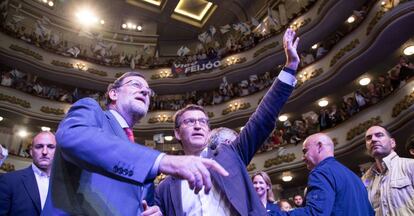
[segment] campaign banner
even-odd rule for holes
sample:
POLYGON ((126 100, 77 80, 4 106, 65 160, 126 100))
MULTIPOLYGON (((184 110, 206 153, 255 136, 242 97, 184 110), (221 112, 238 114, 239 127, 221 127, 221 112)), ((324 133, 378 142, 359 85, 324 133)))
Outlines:
POLYGON ((176 63, 173 64, 172 69, 172 73, 178 75, 182 74, 186 74, 186 75, 190 73, 199 72, 210 70, 217 68, 221 66, 221 62, 219 58, 216 58, 212 59, 207 59, 199 60, 189 63, 182 64, 176 63))

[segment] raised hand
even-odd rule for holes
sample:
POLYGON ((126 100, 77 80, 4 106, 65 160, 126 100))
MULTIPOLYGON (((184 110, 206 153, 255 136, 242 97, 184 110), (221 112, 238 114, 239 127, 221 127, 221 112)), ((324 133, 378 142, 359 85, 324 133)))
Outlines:
POLYGON ((193 189, 196 194, 204 187, 205 194, 208 194, 212 186, 212 184, 209 169, 213 170, 220 174, 224 176, 228 176, 228 172, 220 165, 216 161, 209 159, 193 156, 176 156, 166 155, 161 159, 159 167, 159 171, 165 174, 168 174, 179 178, 187 180, 191 189, 193 189))
POLYGON ((297 52, 297 48, 299 41, 299 37, 295 38, 296 33, 293 29, 289 28, 288 28, 285 33, 283 37, 283 45, 286 57, 286 62, 285 67, 291 68, 291 69, 295 70, 297 69, 300 62, 300 60, 299 56, 297 52))

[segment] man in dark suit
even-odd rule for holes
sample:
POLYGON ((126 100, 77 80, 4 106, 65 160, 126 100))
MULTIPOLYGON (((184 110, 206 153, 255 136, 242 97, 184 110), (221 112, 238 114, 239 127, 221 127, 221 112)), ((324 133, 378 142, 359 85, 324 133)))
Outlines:
POLYGON ((150 183, 156 176, 160 172, 188 180, 190 187, 199 190, 205 185, 207 193, 211 187, 211 182, 208 168, 215 170, 224 175, 228 174, 220 165, 211 160, 187 156, 172 156, 163 154, 155 150, 134 143, 132 128, 147 113, 152 91, 143 76, 137 72, 127 72, 108 86, 107 95, 107 106, 108 110, 104 111, 95 100, 88 98, 82 99, 74 104, 60 124, 56 134, 58 143, 55 160, 52 171, 49 195, 42 215, 135 215, 156 213, 159 208, 154 206, 147 209, 142 203, 145 192, 146 184, 150 183), (201 174, 202 179, 197 179, 195 175, 201 174))
POLYGON ((186 182, 173 177, 168 177, 157 187, 155 201, 165 215, 173 216, 190 215, 199 215, 207 213, 209 215, 252 215, 257 216, 266 215, 266 211, 257 194, 252 184, 246 168, 257 151, 272 132, 279 112, 293 90, 295 80, 295 71, 299 63, 299 58, 296 51, 298 39, 294 40, 295 34, 294 30, 288 29, 283 38, 287 62, 277 79, 270 88, 257 108, 237 138, 228 145, 220 145, 213 151, 208 150, 206 140, 210 131, 208 116, 202 106, 190 105, 179 111, 174 115, 175 129, 175 137, 180 141, 186 155, 193 155, 212 159, 216 161, 229 171, 229 177, 223 177, 212 171, 211 176, 213 180, 213 188, 209 194, 195 194, 187 188, 186 182))
POLYGON ((310 171, 306 195, 306 203, 303 207, 297 208, 288 212, 281 213, 278 215, 301 216, 328 216, 332 215, 355 216, 371 216, 375 215, 368 198, 368 193, 359 177, 346 167, 337 161, 334 157, 334 144, 331 138, 325 134, 321 133, 317 133, 310 136, 304 141, 302 150, 304 155, 303 156, 304 161, 310 171))
POLYGON ((0 176, 0 215, 32 215, 30 216, 40 215, 46 199, 48 191, 49 179, 56 146, 56 142, 54 134, 50 132, 41 132, 34 137, 30 150, 30 154, 33 159, 33 164, 27 168, 9 173, 0 176))

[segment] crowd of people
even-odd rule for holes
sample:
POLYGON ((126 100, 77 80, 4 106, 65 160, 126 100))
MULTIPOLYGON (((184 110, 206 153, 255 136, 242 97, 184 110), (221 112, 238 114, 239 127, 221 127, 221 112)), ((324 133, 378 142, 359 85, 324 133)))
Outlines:
MULTIPOLYGON (((230 23, 220 28, 220 34, 213 35, 216 31, 214 26, 214 33, 207 31, 204 37, 199 36, 200 42, 192 51, 188 50, 178 58, 162 59, 147 45, 141 50, 134 53, 126 53, 117 48, 117 44, 103 40, 103 34, 81 30, 78 36, 85 36, 91 38, 91 44, 87 45, 76 42, 65 40, 63 33, 53 29, 51 20, 45 16, 36 20, 33 24, 34 28, 26 28, 21 21, 26 18, 18 13, 8 15, 8 11, 0 11, 5 14, 4 18, 0 22, 0 29, 7 34, 46 50, 60 55, 73 57, 95 63, 114 67, 149 68, 170 67, 175 62, 185 63, 203 59, 216 57, 223 58, 228 55, 245 51, 255 46, 260 42, 282 32, 289 25, 287 23, 282 25, 279 20, 273 17, 271 13, 269 15, 271 22, 270 24, 264 23, 260 24, 254 18, 250 21, 237 23, 230 23), (268 25, 267 31, 262 30, 268 25)), ((288 22, 292 21, 306 12, 314 5, 316 1, 312 0, 301 3, 298 11, 292 13, 288 13, 288 22)), ((125 35, 121 40, 131 42, 135 41, 133 36, 125 35)), ((116 33, 112 39, 119 39, 116 33)))
POLYGON ((376 104, 385 98, 414 76, 414 65, 408 61, 407 57, 401 56, 398 64, 388 71, 378 75, 367 85, 363 86, 348 94, 343 96, 343 100, 332 104, 330 107, 323 107, 318 111, 314 110, 301 115, 303 118, 287 120, 283 122, 279 122, 269 139, 259 151, 260 152, 270 151, 284 144, 292 144, 296 145, 302 142, 305 138, 311 134, 323 131, 334 127, 343 122, 365 109, 376 104), (401 70, 402 66, 406 69, 401 70))

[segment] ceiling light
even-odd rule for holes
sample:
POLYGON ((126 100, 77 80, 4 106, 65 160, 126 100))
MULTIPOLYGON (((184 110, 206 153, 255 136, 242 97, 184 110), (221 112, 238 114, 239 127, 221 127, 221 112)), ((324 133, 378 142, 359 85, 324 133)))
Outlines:
POLYGON ((240 133, 244 128, 244 126, 243 126, 241 127, 240 128, 240 133))
POLYGON ((25 138, 28 134, 26 130, 22 129, 19 131, 18 130, 18 134, 17 132, 18 136, 20 136, 21 138, 25 138))
POLYGON ((49 131, 52 129, 50 127, 42 126, 41 129, 43 131, 49 131))
POLYGON ((182 15, 185 16, 189 17, 196 20, 201 21, 209 10, 213 5, 213 3, 209 2, 205 2, 208 4, 205 4, 203 9, 202 10, 202 11, 197 14, 195 14, 191 12, 186 11, 183 7, 186 1, 179 1, 179 2, 175 9, 174 8, 174 12, 182 15))
POLYGON ((54 3, 51 1, 49 1, 48 4, 51 8, 52 7, 54 6, 54 3))
POLYGON ((318 44, 314 44, 311 48, 313 49, 317 49, 318 48, 318 44))
POLYGON ((161 1, 153 0, 142 0, 144 1, 155 5, 160 6, 161 5, 161 1))
POLYGON ((324 99, 323 99, 319 101, 318 104, 320 107, 325 107, 329 104, 328 100, 324 99))
POLYGON ((172 147, 172 151, 175 151, 177 149, 174 147, 172 147))
POLYGON ((41 0, 44 2, 42 3, 47 3, 47 0, 41 0))
POLYGON ((1 115, 0 117, 0 121, 2 121, 4 119, 1 115))
POLYGON ((100 24, 103 24, 101 25, 105 24, 105 21, 104 20, 100 20, 100 24))
POLYGON ((361 86, 365 86, 369 84, 371 80, 371 79, 367 77, 363 77, 365 78, 361 78, 359 81, 359 83, 361 86))
POLYGON ((347 19, 348 24, 349 23, 353 23, 355 21, 355 17, 353 15, 351 16, 347 19))
POLYGON ((385 5, 386 3, 387 2, 383 1, 382 0, 381 5, 385 5))
POLYGON ((76 13, 76 17, 77 17, 79 22, 84 25, 88 25, 93 24, 98 22, 98 18, 90 11, 86 9, 83 9, 76 13))
POLYGON ((138 25, 137 28, 138 31, 141 31, 142 30, 142 26, 140 25, 138 25))
POLYGON ((293 178, 291 174, 289 173, 291 172, 284 172, 282 175, 282 181, 286 182, 290 182, 293 178))
POLYGON ((166 136, 163 138, 167 141, 172 141, 173 140, 173 136, 166 136))
POLYGON ((286 115, 280 115, 278 119, 279 119, 279 121, 283 122, 287 120, 288 118, 288 116, 286 115))
POLYGON ((404 49, 403 51, 404 55, 405 55, 409 56, 414 54, 414 45, 411 45, 405 48, 404 49))
POLYGON ((124 29, 127 28, 127 24, 123 23, 125 24, 123 24, 120 26, 124 29))

